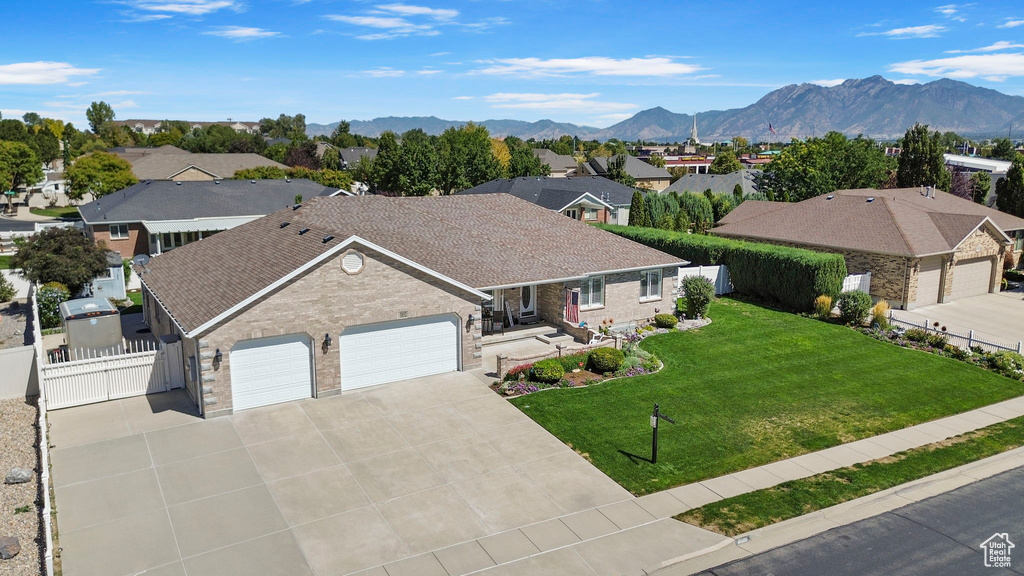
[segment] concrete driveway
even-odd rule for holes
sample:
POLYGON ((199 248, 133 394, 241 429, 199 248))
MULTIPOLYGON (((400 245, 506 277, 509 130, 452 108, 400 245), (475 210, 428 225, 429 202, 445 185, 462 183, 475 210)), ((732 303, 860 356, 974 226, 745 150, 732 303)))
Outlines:
POLYGON ((1024 292, 1000 292, 960 299, 949 303, 926 306, 910 311, 894 311, 896 317, 915 322, 938 322, 952 331, 966 335, 971 330, 975 331, 975 336, 1002 345, 1015 346, 1017 342, 1024 341, 1024 292))
MULTIPOLYGON (((51 458, 63 572, 66 576, 152 574, 163 576, 244 575, 343 575, 459 544, 436 556, 449 574, 463 573, 487 556, 475 540, 501 533, 516 535, 499 541, 532 546, 514 528, 539 523, 571 513, 632 499, 628 493, 469 373, 451 373, 328 398, 283 404, 207 421, 194 417, 195 410, 181 391, 50 412, 51 458)), ((564 530, 549 537, 565 538, 564 530)))

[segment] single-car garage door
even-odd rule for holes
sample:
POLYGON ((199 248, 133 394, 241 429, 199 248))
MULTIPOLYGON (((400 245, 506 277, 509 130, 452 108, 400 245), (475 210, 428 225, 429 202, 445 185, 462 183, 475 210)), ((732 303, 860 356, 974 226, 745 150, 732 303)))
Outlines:
POLYGON ((937 303, 942 269, 942 258, 938 256, 921 259, 919 267, 917 293, 915 304, 917 306, 923 306, 937 303))
POLYGON ((959 261, 955 264, 953 274, 953 282, 951 292, 951 299, 955 299, 988 293, 992 277, 994 258, 986 257, 959 261))
POLYGON ((459 354, 458 321, 454 315, 445 315, 350 327, 345 329, 339 339, 341 359, 341 381, 343 391, 379 384, 457 370, 459 354))
POLYGON ((233 405, 233 410, 239 410, 305 398, 312 397, 312 379, 311 348, 307 334, 293 334, 242 341, 235 344, 230 353, 230 370, 233 405))

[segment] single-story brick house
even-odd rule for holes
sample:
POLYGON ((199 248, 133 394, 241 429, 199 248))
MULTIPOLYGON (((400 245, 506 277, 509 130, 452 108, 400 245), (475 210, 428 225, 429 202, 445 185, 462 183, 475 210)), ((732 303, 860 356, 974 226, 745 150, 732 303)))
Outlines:
POLYGON ((657 310, 671 310, 679 259, 504 194, 412 198, 369 196, 316 198, 300 206, 283 210, 153 258, 141 272, 146 320, 156 337, 176 336, 182 340, 187 387, 206 416, 302 398, 326 396, 381 383, 480 367, 484 307, 566 328, 567 301, 580 301, 567 312, 593 327, 610 318, 618 323, 652 317, 657 310))
MULTIPOLYGON (((625 158, 624 171, 635 180, 637 187, 660 192, 668 188, 671 182, 671 174, 664 168, 657 167, 631 155, 627 154, 615 158, 625 158)), ((588 174, 608 178, 608 163, 614 158, 595 157, 583 165, 588 174)))
POLYGON ((842 190, 795 203, 746 201, 721 220, 712 233, 720 236, 799 247, 843 254, 850 274, 871 273, 871 295, 903 309, 951 301, 960 298, 998 291, 1004 255, 1009 251, 1019 257, 1024 239, 1024 220, 946 193, 925 188, 842 190))
POLYGON ((231 180, 174 182, 161 180, 145 181, 79 206, 87 235, 127 258, 140 254, 159 254, 237 226, 293 204, 297 195, 306 198, 349 193, 304 179, 288 180, 231 180))
POLYGON ((463 191, 458 194, 509 194, 577 220, 624 225, 628 224, 630 206, 635 189, 606 178, 595 176, 552 177, 522 177, 510 179, 496 179, 463 191))

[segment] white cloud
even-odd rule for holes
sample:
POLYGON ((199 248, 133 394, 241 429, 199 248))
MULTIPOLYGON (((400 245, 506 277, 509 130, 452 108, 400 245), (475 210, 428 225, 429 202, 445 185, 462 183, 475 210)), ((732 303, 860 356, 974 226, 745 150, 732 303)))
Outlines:
POLYGON ((233 0, 183 0, 169 1, 138 0, 128 3, 137 10, 194 16, 200 16, 229 8, 240 11, 243 7, 240 2, 233 0))
POLYGON ((129 99, 118 102, 114 102, 110 103, 111 107, 116 110, 131 108, 137 108, 139 105, 132 100, 129 99))
POLYGON ((130 90, 115 90, 109 91, 99 92, 82 96, 84 98, 108 97, 113 96, 139 95, 150 94, 150 92, 130 90))
POLYGON ((961 22, 966 21, 966 18, 962 16, 960 12, 962 8, 964 8, 971 5, 946 4, 935 8, 935 12, 940 14, 949 19, 961 22))
POLYGON ((416 74, 421 75, 429 75, 438 74, 444 71, 440 70, 432 69, 423 69, 421 70, 416 71, 416 74))
POLYGON ((376 69, 362 71, 364 75, 377 78, 396 77, 405 76, 405 70, 398 70, 388 67, 380 67, 376 69))
POLYGON ((458 100, 471 100, 475 98, 472 96, 455 96, 457 97, 453 97, 453 99, 458 100))
POLYGON ((913 85, 920 84, 919 80, 909 78, 900 79, 892 80, 893 83, 900 85, 913 85))
POLYGON ((452 53, 450 52, 436 52, 438 53, 433 53, 428 56, 435 57, 450 55, 452 53))
POLYGON ((1013 28, 1018 27, 1024 25, 1024 19, 1020 19, 1006 18, 1004 22, 996 27, 1003 28, 1013 28))
POLYGON ((326 18, 337 22, 347 23, 357 26, 385 30, 386 32, 358 35, 357 39, 368 40, 388 39, 412 35, 430 36, 439 34, 431 24, 416 24, 398 16, 371 16, 327 15, 326 18))
POLYGON ((203 34, 221 37, 231 39, 237 41, 244 41, 263 38, 277 37, 281 35, 279 32, 272 31, 254 27, 230 26, 223 26, 213 30, 203 32, 203 34))
POLYGON ((638 105, 629 103, 607 102, 596 100, 600 93, 578 94, 573 93, 551 94, 525 93, 495 93, 482 98, 494 108, 526 109, 539 110, 568 110, 593 113, 608 112, 616 112, 635 109, 638 105))
POLYGON ((893 72, 904 74, 956 78, 972 78, 979 77, 996 82, 1000 82, 1011 76, 1024 76, 1024 54, 1020 53, 1012 54, 987 54, 969 55, 929 60, 915 60, 892 64, 889 69, 893 72))
POLYGON ((121 22, 130 23, 137 23, 157 21, 172 18, 174 16, 167 14, 140 14, 138 15, 131 15, 121 22))
POLYGON ((481 21, 459 24, 463 27, 472 31, 481 32, 497 26, 509 24, 509 20, 503 17, 492 17, 481 21))
POLYGON ((841 84, 847 80, 843 78, 838 79, 824 80, 813 80, 808 83, 826 87, 833 87, 841 84))
POLYGON ((438 20, 453 20, 459 16, 459 11, 452 9, 436 9, 427 7, 397 3, 377 5, 376 9, 405 16, 426 16, 438 20))
POLYGON ((895 39, 924 38, 929 38, 936 37, 948 29, 940 25, 924 25, 920 26, 897 28, 882 32, 873 33, 864 32, 857 35, 860 36, 884 36, 895 39))
MULTIPOLYGON (((460 12, 454 9, 436 8, 401 3, 377 4, 373 9, 365 10, 363 14, 334 14, 323 16, 327 19, 360 27, 376 29, 380 32, 359 34, 354 37, 364 40, 380 40, 411 36, 436 36, 440 34, 439 26, 457 26, 486 28, 496 24, 491 19, 482 23, 464 24, 457 21, 460 12)), ((448 54, 448 52, 435 53, 434 56, 448 54)))
POLYGON ((999 51, 1017 48, 1024 48, 1024 44, 1018 44, 1005 41, 998 41, 991 45, 979 48, 960 50, 949 50, 945 53, 955 54, 960 53, 990 52, 999 51))
POLYGON ((650 76, 663 77, 689 74, 706 69, 700 66, 677 62, 665 57, 618 59, 603 57, 582 57, 569 59, 512 58, 477 61, 486 66, 473 71, 478 74, 519 76, 526 77, 547 77, 574 76, 586 74, 597 76, 650 76))
POLYGON ((93 69, 77 68, 68 63, 58 62, 37 61, 33 62, 19 63, 0 65, 0 85, 26 84, 31 85, 68 83, 71 78, 82 76, 95 76, 101 69, 93 69))

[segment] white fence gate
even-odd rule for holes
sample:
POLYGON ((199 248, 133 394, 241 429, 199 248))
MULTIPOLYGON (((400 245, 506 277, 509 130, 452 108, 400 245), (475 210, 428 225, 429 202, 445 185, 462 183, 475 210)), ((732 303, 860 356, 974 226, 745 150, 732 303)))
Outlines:
POLYGON ((678 279, 677 290, 681 295, 682 291, 682 282, 686 277, 693 276, 703 276, 709 280, 714 286, 716 295, 727 294, 733 292, 733 285, 732 285, 728 267, 724 265, 717 266, 680 267, 678 270, 678 279))
POLYGON ((862 274, 854 274, 846 276, 843 281, 842 290, 844 292, 856 290, 862 291, 866 293, 870 293, 871 276, 871 272, 867 272, 862 274))

